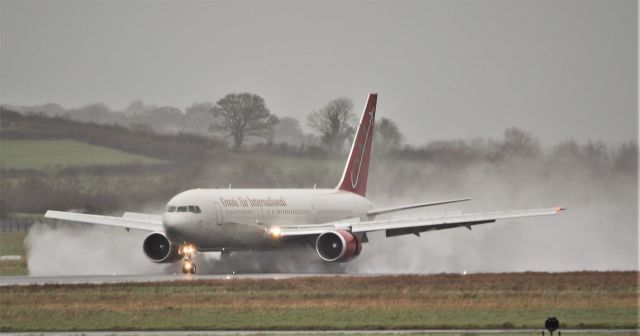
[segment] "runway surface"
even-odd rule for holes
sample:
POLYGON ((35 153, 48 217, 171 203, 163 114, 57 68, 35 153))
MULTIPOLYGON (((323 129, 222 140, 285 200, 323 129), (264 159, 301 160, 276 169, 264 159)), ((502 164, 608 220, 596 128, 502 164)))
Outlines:
POLYGON ((27 285, 62 284, 97 284, 120 283, 133 283, 156 282, 179 281, 214 280, 249 279, 285 279, 301 277, 320 276, 377 276, 374 274, 350 275, 342 274, 259 274, 227 274, 205 275, 164 274, 150 275, 91 275, 69 276, 18 276, 0 277, 0 286, 27 285))
MULTIPOLYGON (((515 329, 493 330, 486 329, 466 330, 449 330, 446 329, 442 330, 304 330, 282 331, 261 331, 257 330, 247 331, 143 331, 123 331, 79 332, 47 332, 25 333, 0 333, 0 335, 25 336, 36 335, 57 336, 68 335, 79 336, 83 335, 90 336, 106 336, 110 335, 131 336, 137 335, 144 336, 156 336, 160 335, 179 336, 187 336, 191 335, 202 336, 210 335, 213 336, 231 336, 236 335, 240 336, 263 335, 303 335, 307 334, 320 335, 392 335, 433 334, 462 335, 490 334, 527 335, 541 335, 541 329, 515 329)), ((611 334, 622 335, 637 335, 639 330, 629 329, 566 329, 561 332, 568 334, 578 334, 607 335, 611 334)), ((547 331, 544 335, 550 335, 547 331)))

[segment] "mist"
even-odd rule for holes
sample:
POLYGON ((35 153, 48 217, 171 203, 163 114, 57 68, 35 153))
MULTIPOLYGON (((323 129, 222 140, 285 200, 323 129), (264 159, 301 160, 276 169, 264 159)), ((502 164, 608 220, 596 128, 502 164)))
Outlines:
MULTIPOLYGON (((148 233, 136 230, 126 231, 122 229, 74 224, 56 225, 47 225, 41 224, 31 228, 26 239, 29 274, 33 276, 58 275, 116 275, 139 274, 173 274, 181 272, 180 263, 166 264, 155 264, 147 260, 142 252, 142 242, 148 233)), ((198 265, 198 274, 266 273, 345 273, 347 264, 322 262, 312 248, 304 246, 294 246, 280 250, 260 251, 259 252, 247 251, 234 252, 229 258, 222 259, 217 252, 195 254, 194 261, 198 265)))
MULTIPOLYGON (((544 150, 522 151, 508 151, 505 142, 484 141, 482 147, 471 141, 462 143, 465 150, 460 151, 460 142, 449 142, 423 157, 414 160, 376 153, 372 159, 367 196, 377 207, 458 198, 472 197, 473 201, 406 212, 401 216, 418 216, 426 211, 435 212, 458 210, 466 212, 508 210, 562 206, 568 209, 557 216, 533 217, 474 226, 471 230, 461 228, 388 238, 384 238, 384 232, 370 233, 361 255, 353 261, 345 263, 323 263, 311 247, 297 247, 283 250, 254 252, 234 252, 228 259, 221 259, 219 253, 199 253, 195 258, 199 273, 432 273, 610 270, 638 270, 638 239, 637 146, 630 144, 612 150, 598 143, 577 144, 571 141, 544 150)), ((170 265, 152 264, 142 254, 141 245, 146 233, 97 227, 57 225, 33 227, 27 237, 29 272, 35 275, 176 273, 180 271, 178 263, 170 265)), ((251 174, 252 169, 239 170, 246 184, 267 180, 271 187, 291 187, 281 170, 264 168, 259 175, 251 174)), ((305 180, 304 176, 318 177, 318 172, 325 172, 327 181, 339 175, 329 169, 313 167, 309 172, 297 172, 294 181, 305 180)), ((194 177, 194 184, 201 183, 225 168, 224 164, 213 171, 208 167, 194 177)), ((264 167, 269 166, 269 161, 260 161, 264 167)))
POLYGON ((155 264, 148 261, 142 252, 142 242, 148 233, 136 230, 127 232, 123 229, 74 224, 54 225, 39 224, 34 226, 30 229, 25 241, 27 249, 29 274, 33 276, 56 275, 93 275, 116 274, 162 274, 171 272, 171 266, 163 264, 155 264))
POLYGON ((418 163, 420 169, 393 169, 395 162, 387 162, 370 174, 371 198, 377 206, 468 197, 473 197, 473 201, 438 207, 438 209, 462 209, 466 212, 537 208, 561 206, 568 209, 558 215, 510 220, 475 226, 470 230, 462 228, 425 233, 418 237, 411 235, 385 239, 384 233, 372 234, 360 257, 350 264, 348 270, 355 272, 409 273, 551 271, 608 270, 638 270, 638 206, 636 157, 632 155, 619 160, 628 160, 629 166, 619 161, 615 164, 606 150, 590 151, 594 144, 576 145, 570 142, 572 150, 566 150, 566 143, 535 157, 520 157, 512 154, 499 161, 449 165, 440 161, 418 163))

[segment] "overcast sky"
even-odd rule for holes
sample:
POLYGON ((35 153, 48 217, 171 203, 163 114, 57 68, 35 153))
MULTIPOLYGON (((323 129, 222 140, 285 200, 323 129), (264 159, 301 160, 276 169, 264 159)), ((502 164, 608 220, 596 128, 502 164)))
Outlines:
POLYGON ((249 91, 263 96, 272 113, 306 120, 306 115, 337 96, 352 97, 359 115, 368 92, 379 92, 378 115, 396 120, 410 143, 420 144, 436 139, 500 137, 505 128, 515 126, 534 132, 545 145, 572 138, 616 143, 637 138, 638 2, 609 0, 591 1, 172 1, 0 1, 0 102, 7 104, 43 104, 51 101, 70 108, 99 101, 119 110, 136 98, 155 105, 172 105, 183 109, 195 102, 216 101, 229 92, 249 91))

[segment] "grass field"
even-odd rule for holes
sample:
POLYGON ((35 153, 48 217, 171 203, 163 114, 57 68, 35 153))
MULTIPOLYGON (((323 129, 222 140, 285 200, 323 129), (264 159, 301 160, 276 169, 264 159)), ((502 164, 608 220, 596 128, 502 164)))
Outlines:
POLYGON ((361 277, 327 277, 272 280, 256 280, 246 279, 138 284, 18 286, 0 287, 0 331, 83 330, 166 330, 177 329, 196 330, 229 329, 233 330, 352 329, 469 328, 540 328, 547 316, 558 316, 564 328, 638 328, 638 272, 580 272, 576 273, 537 273, 361 277))
POLYGON ((25 255, 24 240, 26 236, 26 232, 2 232, 0 235, 0 255, 25 255))
POLYGON ((10 233, 4 232, 0 234, 0 256, 7 255, 18 255, 22 256, 22 259, 18 261, 8 260, 0 260, 0 276, 6 276, 27 275, 28 273, 24 240, 26 236, 26 232, 12 232, 10 233))
POLYGON ((163 161, 143 156, 131 154, 113 149, 91 145, 70 140, 0 140, 0 167, 10 169, 40 169, 51 167, 85 166, 106 165, 115 165, 132 163, 151 164, 163 163, 163 161))

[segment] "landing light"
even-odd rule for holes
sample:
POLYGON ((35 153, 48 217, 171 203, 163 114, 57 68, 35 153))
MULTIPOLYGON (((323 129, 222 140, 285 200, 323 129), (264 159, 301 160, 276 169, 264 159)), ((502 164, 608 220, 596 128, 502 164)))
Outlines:
POLYGON ((281 238, 282 234, 280 227, 276 227, 271 227, 269 230, 269 234, 273 239, 277 239, 281 238))
POLYGON ((186 273, 187 272, 192 269, 192 263, 187 261, 183 265, 183 269, 186 273))
POLYGON ((192 245, 183 245, 180 251, 181 255, 185 256, 189 255, 187 256, 193 255, 196 251, 195 247, 192 245))

